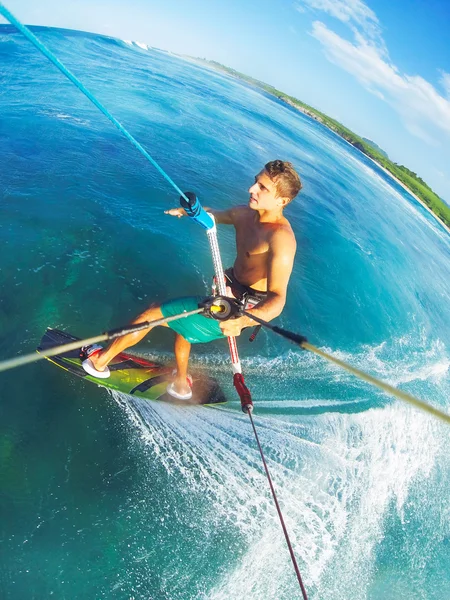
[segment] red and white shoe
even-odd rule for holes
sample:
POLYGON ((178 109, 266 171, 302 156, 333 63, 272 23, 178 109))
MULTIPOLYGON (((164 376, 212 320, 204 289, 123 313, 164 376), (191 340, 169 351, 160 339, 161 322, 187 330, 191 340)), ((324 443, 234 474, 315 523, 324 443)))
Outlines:
POLYGON ((97 378, 102 379, 107 379, 110 375, 110 371, 108 367, 107 367, 102 371, 97 370, 94 365, 90 357, 94 356, 99 353, 103 351, 103 347, 97 344, 82 347, 80 351, 80 358, 84 359, 81 365, 86 372, 90 375, 97 378))
MULTIPOLYGON (((179 400, 188 400, 192 399, 192 389, 193 381, 192 376, 188 374, 186 380, 191 390, 185 394, 182 394, 176 391, 174 387, 175 383, 174 381, 168 384, 166 392, 171 396, 179 400)), ((177 371, 176 369, 172 371, 172 376, 176 377, 177 371)))

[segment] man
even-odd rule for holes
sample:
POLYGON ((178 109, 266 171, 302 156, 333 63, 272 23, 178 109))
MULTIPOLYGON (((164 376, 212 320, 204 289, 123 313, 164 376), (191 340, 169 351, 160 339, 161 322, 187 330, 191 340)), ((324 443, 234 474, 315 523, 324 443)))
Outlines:
MULTIPOLYGON (((255 182, 249 189, 250 196, 248 204, 234 207, 224 211, 205 209, 213 215, 217 224, 234 225, 236 232, 237 256, 233 267, 225 272, 228 286, 235 297, 243 301, 256 316, 269 321, 281 314, 285 304, 287 289, 296 250, 296 240, 291 227, 283 212, 287 204, 292 201, 302 187, 299 177, 291 163, 275 160, 266 164, 264 168, 255 178, 255 182)), ((191 344, 209 341, 230 336, 239 336, 243 328, 255 325, 254 321, 246 316, 222 322, 211 319, 201 314, 164 324, 176 332, 175 351, 177 370, 174 374, 174 380, 167 388, 168 393, 179 399, 188 400, 192 397, 191 384, 187 371, 191 344)), ((108 363, 118 354, 139 341, 150 332, 150 328, 140 332, 129 334, 117 339, 106 349, 92 346, 84 349, 83 367, 89 374, 102 378, 109 377, 108 363)), ((204 297, 190 297, 173 300, 159 305, 153 305, 136 318, 133 323, 155 320, 195 309, 204 297)), ((180 217, 187 215, 182 207, 168 210, 165 214, 180 217)))

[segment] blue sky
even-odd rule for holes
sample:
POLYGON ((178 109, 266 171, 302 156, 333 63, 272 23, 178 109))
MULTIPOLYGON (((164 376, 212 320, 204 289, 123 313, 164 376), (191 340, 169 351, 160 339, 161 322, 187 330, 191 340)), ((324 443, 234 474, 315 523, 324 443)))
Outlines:
POLYGON ((5 4, 24 23, 71 28, 101 33, 181 53, 215 60, 269 83, 336 118, 355 132, 376 142, 388 153, 391 159, 415 171, 450 204, 450 3, 446 0, 368 0, 166 0, 158 2, 152 0, 47 0, 6 0, 5 4))

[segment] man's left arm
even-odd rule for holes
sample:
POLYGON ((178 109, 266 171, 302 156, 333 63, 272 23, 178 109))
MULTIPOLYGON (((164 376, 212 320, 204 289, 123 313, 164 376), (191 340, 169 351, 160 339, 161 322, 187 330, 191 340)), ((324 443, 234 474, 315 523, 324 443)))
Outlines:
MULTIPOLYGON (((283 228, 275 232, 270 241, 269 248, 267 282, 267 298, 250 311, 256 316, 264 320, 269 321, 280 315, 284 307, 286 300, 287 289, 293 266, 296 249, 296 243, 293 233, 283 228)), ((256 325, 256 322, 248 317, 244 316, 237 319, 232 319, 222 322, 220 326, 224 334, 228 336, 239 336, 242 328, 256 325)))

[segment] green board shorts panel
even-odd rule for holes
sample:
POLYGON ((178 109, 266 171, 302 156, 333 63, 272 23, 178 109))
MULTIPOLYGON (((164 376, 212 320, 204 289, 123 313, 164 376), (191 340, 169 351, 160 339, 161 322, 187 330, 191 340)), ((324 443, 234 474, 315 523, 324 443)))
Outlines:
MULTIPOLYGON (((192 344, 201 343, 206 343, 217 339, 226 338, 220 328, 219 321, 206 317, 201 314, 197 314, 190 317, 180 319, 166 323, 170 328, 179 334, 192 344)), ((199 303, 206 298, 203 296, 191 296, 174 299, 163 303, 160 307, 163 317, 167 317, 194 310, 198 308, 199 303)))

